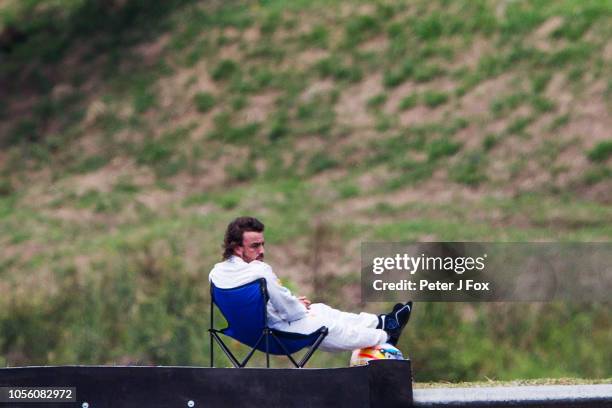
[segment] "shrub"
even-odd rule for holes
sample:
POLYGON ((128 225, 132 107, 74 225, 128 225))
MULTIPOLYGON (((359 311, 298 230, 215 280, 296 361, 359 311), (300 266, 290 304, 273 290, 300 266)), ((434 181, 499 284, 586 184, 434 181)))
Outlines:
POLYGON ((135 113, 140 114, 145 112, 157 105, 157 96, 152 89, 155 79, 150 75, 146 75, 134 74, 133 78, 134 84, 131 88, 132 90, 132 102, 135 113))
POLYGON ((238 206, 240 202, 240 196, 236 193, 229 193, 218 197, 214 200, 218 205, 224 209, 229 210, 234 208, 238 206))
POLYGON ((327 28, 322 25, 316 25, 310 32, 303 35, 300 40, 303 45, 309 47, 327 48, 329 38, 329 34, 327 28))
POLYGON ((496 135, 491 133, 492 134, 487 134, 484 140, 483 141, 483 150, 488 151, 495 147, 499 141, 499 139, 496 135))
POLYGON ((428 40, 435 39, 441 36, 443 32, 444 25, 442 21, 442 16, 435 14, 428 17, 416 20, 413 28, 414 32, 420 39, 424 40, 428 40))
POLYGON ((287 112, 283 110, 283 111, 279 112, 272 121, 269 133, 268 134, 268 139, 273 142, 279 140, 285 136, 289 133, 288 120, 288 116, 287 112))
POLYGON ((239 72, 239 68, 238 64, 234 61, 229 59, 224 59, 219 62, 216 66, 211 73, 212 79, 216 81, 220 81, 229 79, 239 72))
POLYGON ((14 188, 10 180, 8 179, 0 179, 0 197, 8 196, 10 195, 14 192, 14 188))
POLYGON ((533 118, 528 116, 526 117, 519 117, 515 119, 512 123, 510 123, 506 129, 507 134, 520 134, 524 133, 525 130, 529 124, 533 122, 533 118))
POLYGON ((371 109, 377 109, 383 106, 384 104, 387 100, 387 95, 383 93, 380 93, 370 98, 367 102, 367 107, 371 109))
POLYGON ((247 106, 248 102, 248 98, 242 95, 239 95, 233 98, 232 97, 231 103, 232 109, 235 111, 239 111, 243 109, 247 106))
POLYGON ((215 125, 215 129, 209 134, 209 138, 228 143, 238 143, 246 141, 256 135, 260 127, 260 123, 249 123, 239 126, 233 126, 231 116, 228 112, 224 112, 217 115, 214 119, 215 125))
POLYGON ((34 120, 28 119, 23 119, 16 124, 13 129, 7 141, 9 146, 12 145, 25 142, 38 142, 41 138, 41 134, 38 130, 37 124, 34 120))
POLYGON ((418 96, 417 92, 407 96, 401 99, 400 103, 399 104, 399 109, 403 111, 403 110, 407 110, 412 108, 415 107, 418 101, 418 96))
POLYGON ((494 99, 490 106, 492 113, 498 116, 503 114, 514 110, 527 100, 527 94, 520 92, 494 99))
POLYGON ((540 96, 536 96, 531 99, 531 103, 534 110, 539 113, 543 113, 552 111, 556 108, 556 104, 551 100, 547 98, 540 96))
POLYGON ((385 184, 384 189, 390 191, 398 189, 408 185, 419 183, 431 177, 435 168, 434 164, 430 162, 421 162, 408 159, 396 164, 401 170, 401 174, 397 177, 389 181, 385 184))
POLYGON ((383 85, 388 88, 396 87, 397 86, 404 82, 412 76, 414 72, 414 64, 411 59, 407 58, 401 63, 399 68, 386 70, 383 76, 383 85))
POLYGON ((339 164, 337 161, 324 152, 319 152, 312 156, 309 162, 307 167, 307 171, 311 174, 316 174, 321 172, 335 167, 339 164))
POLYGON ((321 77, 326 78, 330 77, 337 80, 351 82, 357 82, 361 80, 363 75, 361 69, 356 65, 345 65, 339 57, 335 56, 324 58, 316 64, 315 68, 321 77))
POLYGON ((282 23, 282 15, 278 12, 272 12, 265 18, 260 28, 260 32, 264 35, 269 35, 273 34, 282 23))
POLYGON ((532 87, 532 91, 537 94, 545 91, 547 86, 550 81, 552 77, 552 76, 550 72, 546 72, 544 73, 538 74, 534 76, 531 82, 532 87))
POLYGON ((341 198, 345 199, 353 197, 358 196, 360 192, 360 190, 358 186, 354 184, 342 184, 338 189, 339 194, 341 198))
POLYGON ((447 102, 450 96, 446 93, 433 91, 426 91, 423 95, 424 102, 428 107, 433 108, 441 105, 447 102))
POLYGON ((92 172, 101 168, 107 164, 109 160, 107 157, 100 155, 90 156, 84 158, 80 161, 74 165, 70 167, 70 171, 73 171, 79 173, 83 173, 92 172))
POLYGON ((451 179, 460 183, 475 186, 486 180, 486 176, 484 173, 484 168, 486 164, 486 157, 480 152, 471 152, 454 166, 449 170, 451 179))
POLYGON ((597 167, 586 172, 583 179, 587 185, 594 185, 598 183, 612 178, 612 170, 610 167, 603 166, 597 167))
POLYGON ((597 162, 602 162, 607 160, 612 154, 612 140, 606 140, 608 141, 603 141, 599 143, 595 146, 587 153, 587 157, 592 161, 597 162))
POLYGON ((254 159, 245 159, 241 164, 235 165, 228 165, 225 170, 229 177, 233 181, 242 182, 251 180, 257 178, 257 170, 254 164, 254 159))
POLYGON ((375 17, 368 15, 361 15, 350 18, 346 27, 346 41, 349 46, 369 38, 380 31, 380 25, 378 21, 375 17))
POLYGON ((194 97, 194 101, 197 111, 203 113, 210 111, 214 107, 215 103, 215 98, 211 93, 207 92, 197 92, 194 97))
POLYGON ((414 71, 413 77, 415 81, 420 82, 428 82, 441 75, 445 72, 443 69, 436 65, 431 64, 429 65, 418 66, 414 71))
POLYGON ((440 158, 447 156, 451 156, 458 152, 461 148, 461 144, 453 141, 447 138, 443 138, 432 141, 427 147, 428 158, 430 161, 434 161, 440 158))

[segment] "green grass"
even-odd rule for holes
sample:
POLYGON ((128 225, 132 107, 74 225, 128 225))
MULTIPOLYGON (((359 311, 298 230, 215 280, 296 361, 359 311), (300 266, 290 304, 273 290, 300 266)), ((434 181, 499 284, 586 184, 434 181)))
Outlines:
POLYGON ((612 140, 609 140, 600 142, 590 150, 588 151, 587 155, 590 160, 594 162, 601 162, 605 161, 612 156, 612 140))
POLYGON ((340 198, 345 199, 355 197, 359 195, 360 194, 360 190, 359 186, 356 185, 351 183, 343 183, 345 184, 341 184, 338 188, 338 193, 340 197, 340 198))
POLYGON ((257 177, 257 170, 254 164, 254 159, 246 159, 243 163, 235 164, 231 164, 226 167, 226 173, 229 177, 231 181, 244 182, 252 180, 257 177))
POLYGON ((456 154, 461 148, 461 144, 446 138, 440 138, 442 139, 437 139, 431 142, 426 148, 429 160, 434 161, 438 159, 456 154))
POLYGON ((336 167, 339 165, 338 161, 325 152, 316 152, 310 159, 308 163, 307 168, 308 173, 312 174, 316 174, 336 167))
POLYGON ((407 110, 411 109, 417 105, 419 99, 419 95, 417 93, 413 93, 409 95, 404 97, 400 100, 399 107, 400 110, 407 110))
POLYGON ((612 179, 612 170, 610 167, 600 166, 593 169, 588 170, 584 175, 583 179, 585 184, 591 186, 589 185, 594 185, 607 180, 612 179))
POLYGON ((80 173, 87 173, 95 171, 105 166, 109 161, 108 157, 97 155, 94 156, 89 156, 82 159, 70 167, 69 171, 80 173))
POLYGON ((0 179, 0 197, 6 197, 11 195, 14 191, 14 187, 10 179, 1 178, 3 179, 0 179))
POLYGON ((215 99, 213 95, 208 92, 198 92, 194 97, 194 102, 197 110, 201 113, 205 113, 211 110, 215 105, 215 99))
POLYGON ((135 91, 133 98, 133 107, 136 114, 140 114, 145 112, 157 105, 157 98, 154 92, 150 90, 144 88, 140 88, 135 91))
POLYGON ((218 81, 222 81, 230 79, 240 73, 240 69, 238 63, 233 60, 229 59, 224 59, 219 62, 212 70, 210 74, 213 80, 218 81))
POLYGON ((521 92, 516 93, 494 99, 490 106, 491 110, 494 115, 499 116, 505 115, 514 110, 526 102, 527 97, 526 93, 521 92))
POLYGON ((415 64, 411 58, 406 58, 398 65, 388 69, 384 72, 383 79, 383 85, 388 88, 392 88, 398 86, 410 78, 411 78, 415 71, 415 64))
POLYGON ((444 104, 448 101, 449 97, 448 93, 433 91, 426 91, 423 95, 423 101, 425 105, 431 108, 434 108, 444 104))
MULTIPOLYGON (((153 365, 206 365, 209 345, 201 333, 207 326, 207 272, 218 259, 224 226, 236 215, 252 214, 264 219, 270 261, 282 279, 308 293, 315 241, 337 262, 355 262, 359 240, 526 241, 610 241, 610 207, 600 200, 611 175, 609 142, 585 143, 587 135, 573 134, 578 116, 572 109, 599 80, 606 86, 603 101, 610 105, 611 85, 603 58, 612 7, 605 1, 514 1, 501 5, 486 1, 381 2, 365 5, 341 1, 268 0, 253 4, 173 0, 152 8, 142 1, 115 2, 117 7, 96 10, 95 2, 34 0, 14 3, 15 10, 3 17, 26 32, 28 39, 3 55, 0 78, 7 87, 0 97, 3 133, 0 137, 0 243, 4 250, 0 260, 0 364, 113 364, 125 360, 153 365), (382 109, 399 98, 398 112, 422 105, 449 111, 441 118, 422 117, 415 123, 402 123, 408 116, 382 109), (525 155, 504 155, 515 134, 524 138, 535 120, 542 132, 530 139, 534 149, 525 155), (564 23, 547 38, 551 50, 543 51, 532 43, 533 33, 553 16, 561 16, 564 23), (366 104, 371 126, 336 115, 345 100, 366 104), (499 92, 477 95, 484 114, 462 113, 474 89, 491 81, 504 86, 499 92), (565 158, 568 146, 593 146, 583 153, 589 161, 583 173, 572 173, 565 158), (276 97, 261 123, 251 123, 246 115, 265 94, 276 97), (535 163, 554 178, 552 185, 529 187, 525 174, 535 163), (363 102, 363 87, 375 75, 380 75, 383 91, 363 102), (214 91, 192 94, 201 74, 214 80, 214 91), (169 38, 152 62, 136 53, 157 46, 159 38, 169 38), (292 253, 299 276, 284 267, 282 252, 292 253), (557 102, 557 75, 570 104, 557 102), (387 44, 374 49, 361 46, 372 40, 387 44), (400 84, 416 92, 398 95, 400 84), (177 100, 162 109, 162 97, 177 100), (196 128, 210 129, 207 134, 193 134, 196 128), (258 42, 246 39, 255 32, 258 42)), ((413 361, 417 381, 448 381, 548 377, 608 377, 609 311, 596 305, 470 305, 421 303, 399 346, 413 361)), ((326 277, 326 290, 306 294, 353 312, 362 310, 355 298, 359 278, 357 265, 349 273, 326 277)), ((316 354, 312 367, 347 366, 348 353, 316 354)), ((392 305, 366 305, 366 310, 376 313, 392 305)))
POLYGON ((483 152, 473 151, 474 152, 469 152, 454 166, 449 171, 449 176, 453 181, 471 186, 476 186, 487 180, 486 169, 486 157, 483 152))
POLYGON ((40 133, 38 129, 35 121, 31 119, 22 119, 14 126, 7 140, 8 146, 13 145, 21 143, 31 142, 35 142, 40 140, 40 133))
POLYGON ((396 159, 392 166, 399 170, 399 175, 390 179, 382 188, 382 192, 393 191, 423 182, 431 177, 435 168, 431 162, 424 162, 403 158, 401 159, 396 159))
POLYGON ((300 43, 305 47, 314 48, 318 48, 327 49, 329 42, 329 30, 326 26, 322 25, 316 25, 309 32, 302 35, 300 39, 300 43))
POLYGON ((483 141, 482 146, 485 151, 488 151, 492 149, 497 145, 500 140, 500 138, 498 135, 494 134, 490 133, 492 134, 487 134, 483 141))
POLYGON ((426 65, 420 65, 416 67, 413 73, 413 77, 416 82, 429 82, 440 76, 444 74, 444 69, 437 65, 433 64, 426 65))
POLYGON ((367 100, 367 107, 371 109, 378 109, 382 107, 385 103, 387 100, 387 95, 383 93, 374 96, 367 100))
POLYGON ((533 122, 534 118, 530 116, 520 116, 516 118, 510 123, 509 123, 505 131, 508 134, 514 134, 523 135, 527 127, 533 122))
POLYGON ((381 32, 381 25, 379 20, 375 16, 367 15, 355 15, 357 16, 350 17, 346 25, 345 34, 345 42, 347 47, 352 47, 357 44, 366 40, 381 32))
POLYGON ((324 58, 317 62, 315 68, 321 78, 331 78, 341 82, 359 82, 363 77, 363 73, 360 67, 344 62, 339 56, 329 56, 331 57, 324 58))
POLYGON ((260 127, 260 123, 250 123, 234 126, 232 120, 231 115, 227 112, 223 112, 214 117, 215 128, 208 136, 209 139, 219 141, 226 143, 241 143, 255 136, 258 132, 260 127))

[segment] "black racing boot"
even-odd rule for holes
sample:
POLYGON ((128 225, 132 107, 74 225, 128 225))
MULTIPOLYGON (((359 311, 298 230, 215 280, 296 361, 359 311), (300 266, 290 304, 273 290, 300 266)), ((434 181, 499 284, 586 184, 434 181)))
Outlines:
POLYGON ((377 328, 385 330, 389 335, 388 343, 395 346, 398 341, 403 329, 409 320, 412 310, 412 301, 410 301, 405 304, 399 303, 395 305, 390 313, 379 315, 379 323, 377 328))

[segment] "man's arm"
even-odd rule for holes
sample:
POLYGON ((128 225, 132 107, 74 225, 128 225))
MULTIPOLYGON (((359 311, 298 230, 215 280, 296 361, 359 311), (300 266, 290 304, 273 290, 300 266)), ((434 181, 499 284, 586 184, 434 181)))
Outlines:
POLYGON ((277 277, 274 273, 269 265, 264 264, 263 275, 266 280, 268 293, 270 298, 270 301, 279 314, 282 319, 290 322, 303 318, 307 312, 305 304, 293 295, 290 290, 281 285, 277 277))

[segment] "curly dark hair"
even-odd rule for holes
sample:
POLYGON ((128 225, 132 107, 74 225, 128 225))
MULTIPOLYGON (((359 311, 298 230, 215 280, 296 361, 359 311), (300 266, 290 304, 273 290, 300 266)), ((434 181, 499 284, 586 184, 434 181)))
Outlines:
POLYGON ((234 254, 234 248, 243 244, 243 232, 264 232, 264 224, 254 217, 243 217, 239 217, 233 220, 227 227, 225 234, 223 246, 223 259, 226 260, 234 254))

